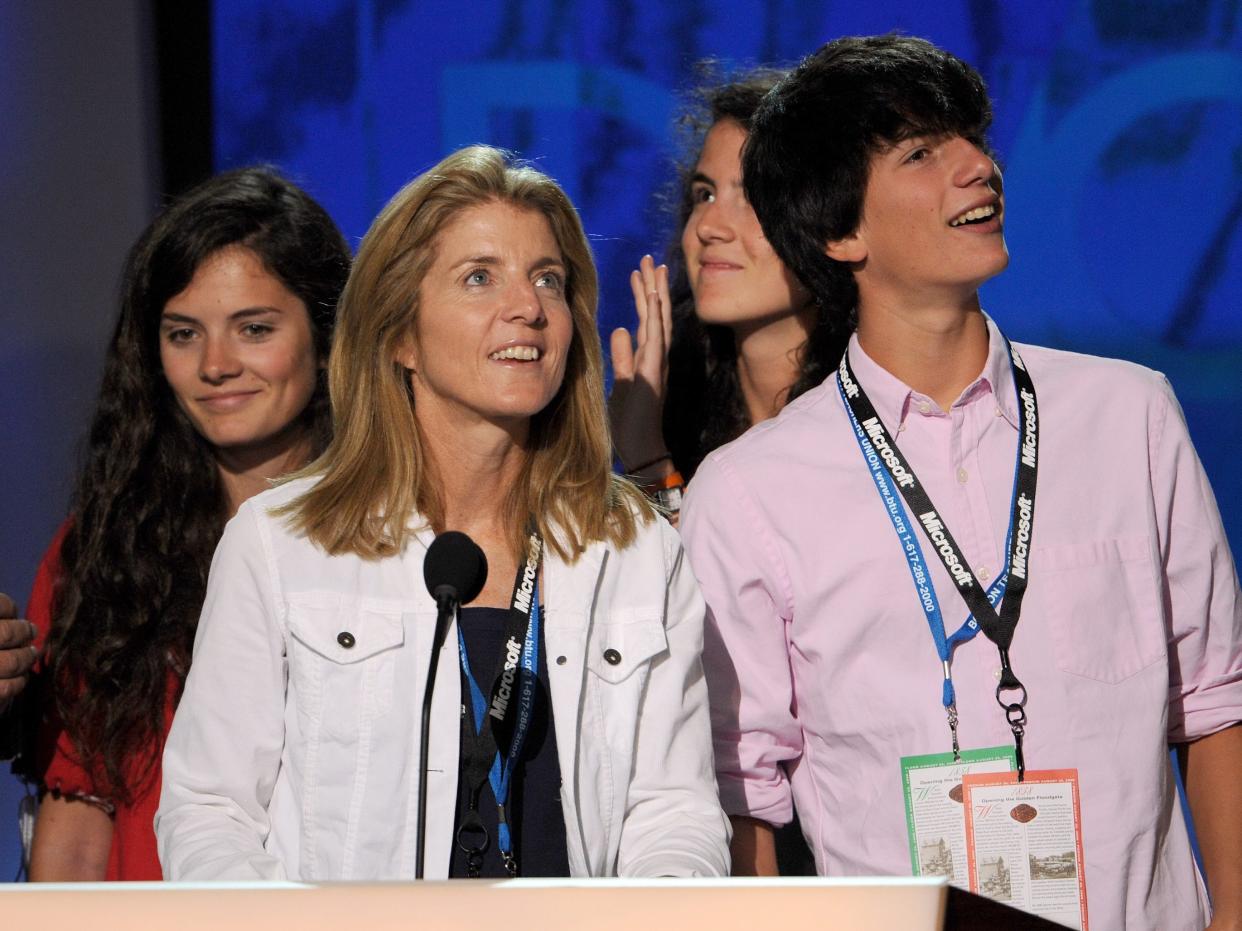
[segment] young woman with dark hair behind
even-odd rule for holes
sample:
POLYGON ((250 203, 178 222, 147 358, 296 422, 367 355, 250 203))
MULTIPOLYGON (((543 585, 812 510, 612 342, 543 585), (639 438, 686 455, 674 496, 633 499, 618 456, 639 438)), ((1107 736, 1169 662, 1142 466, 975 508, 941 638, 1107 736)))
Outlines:
POLYGON ((751 118, 763 97, 786 73, 780 69, 759 68, 701 88, 680 122, 689 131, 691 157, 679 174, 676 236, 669 250, 669 265, 657 267, 648 255, 630 277, 639 319, 635 342, 624 328, 613 331, 611 341, 614 381, 610 410, 617 455, 627 471, 654 489, 676 487, 689 480, 706 454, 780 411, 786 403, 822 381, 836 366, 848 338, 819 313, 809 293, 770 248, 741 187, 741 156, 751 118))
MULTIPOLYGON (((669 266, 656 266, 648 255, 630 277, 639 319, 635 342, 624 328, 613 331, 611 339, 614 385, 609 406, 617 455, 623 465, 669 512, 675 524, 682 488, 708 453, 776 414, 791 400, 820 383, 836 367, 849 336, 819 312, 809 293, 773 252, 742 189, 741 156, 752 117, 766 93, 786 74, 781 69, 759 68, 701 88, 680 123, 689 132, 691 157, 679 173, 676 236, 669 250, 669 266)), ((796 820, 777 834, 782 873, 798 874, 815 872, 796 820)))
POLYGON ((30 874, 33 880, 160 879, 152 822, 158 800, 163 742, 183 686, 213 553, 225 523, 241 503, 278 475, 304 465, 324 448, 331 430, 324 373, 338 298, 351 262, 348 247, 327 213, 308 194, 269 170, 251 168, 220 174, 174 202, 147 229, 130 252, 124 273, 118 322, 105 361, 103 380, 68 519, 42 561, 28 611, 47 644, 42 670, 37 745, 26 768, 43 796, 35 828, 30 874))

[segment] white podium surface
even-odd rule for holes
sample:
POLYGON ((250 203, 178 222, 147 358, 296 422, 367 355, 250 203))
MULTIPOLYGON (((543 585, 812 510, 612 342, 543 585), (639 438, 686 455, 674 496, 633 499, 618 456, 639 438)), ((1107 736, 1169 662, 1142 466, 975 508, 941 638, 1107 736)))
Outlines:
POLYGON ((503 915, 505 923, 551 931, 590 928, 605 931, 705 931, 810 928, 842 931, 941 931, 948 887, 940 878, 790 879, 429 881, 421 883, 239 884, 131 883, 0 885, 0 915, 4 928, 60 928, 102 931, 166 928, 181 931, 296 928, 300 931, 342 929, 419 931, 477 926, 503 915))

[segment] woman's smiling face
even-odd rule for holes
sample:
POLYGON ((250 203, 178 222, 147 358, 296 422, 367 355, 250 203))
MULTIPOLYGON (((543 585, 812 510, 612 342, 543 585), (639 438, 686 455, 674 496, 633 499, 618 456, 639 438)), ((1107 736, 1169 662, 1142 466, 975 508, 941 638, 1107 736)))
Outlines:
POLYGON ((294 294, 247 247, 231 246, 212 254, 200 264, 186 288, 168 300, 161 315, 159 337, 160 363, 178 404, 197 430, 215 448, 235 454, 275 456, 301 433, 299 419, 314 394, 319 368, 310 319, 304 302, 294 294))
POLYGON ((682 246, 697 315, 705 322, 730 326, 753 326, 794 314, 809 302, 805 291, 781 261, 765 237, 757 217, 742 189, 741 152, 747 137, 746 130, 734 120, 728 119, 716 123, 707 134, 691 183, 692 210, 682 234, 682 246))
POLYGON ((527 421, 550 403, 561 387, 574 329, 567 294, 567 269, 548 219, 539 211, 493 200, 464 209, 445 226, 435 239, 434 259, 419 288, 418 307, 409 338, 397 358, 408 369, 418 417, 426 424, 430 415, 440 422, 458 423, 486 421, 507 425, 527 421))

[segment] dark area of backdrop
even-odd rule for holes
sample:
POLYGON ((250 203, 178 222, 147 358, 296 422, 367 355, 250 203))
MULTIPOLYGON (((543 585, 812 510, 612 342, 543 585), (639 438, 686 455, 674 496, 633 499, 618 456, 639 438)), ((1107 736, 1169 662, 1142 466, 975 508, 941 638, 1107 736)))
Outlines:
MULTIPOLYGON (((355 245, 378 209, 401 185, 458 145, 484 141, 514 149, 559 179, 580 208, 602 272, 601 330, 632 321, 627 272, 644 252, 663 250, 669 229, 656 203, 679 151, 672 125, 680 94, 695 81, 694 62, 711 56, 727 66, 794 60, 834 36, 899 30, 930 38, 979 66, 996 103, 995 144, 1005 165, 1010 269, 985 290, 985 306, 1014 339, 1136 360, 1166 372, 1180 396, 1236 549, 1242 544, 1242 504, 1233 492, 1242 445, 1242 316, 1234 309, 1242 284, 1242 24, 1237 0, 960 0, 888 2, 569 0, 423 0, 220 0, 173 5, 107 0, 89 8, 51 0, 39 13, 0 11, 0 191, 19 208, 0 220, 6 300, 0 341, 1 483, 0 588, 24 597, 42 548, 64 513, 71 459, 93 397, 122 254, 163 191, 177 190, 208 170, 258 162, 276 163, 323 201, 355 245)), ((7 787, 0 797, 0 880, 15 872, 16 852, 7 787)))

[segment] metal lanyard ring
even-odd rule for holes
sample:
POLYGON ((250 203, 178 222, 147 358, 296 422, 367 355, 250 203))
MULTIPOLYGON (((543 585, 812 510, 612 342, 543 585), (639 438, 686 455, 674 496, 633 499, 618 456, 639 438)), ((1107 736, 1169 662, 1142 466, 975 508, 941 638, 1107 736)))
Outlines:
POLYGON ((1027 699, 1026 687, 1015 679, 1013 684, 1007 684, 1003 682, 997 686, 995 694, 997 702, 1006 712, 1007 716, 1013 713, 1015 709, 1021 713, 1027 699), (1021 691, 1021 698, 1014 701, 1007 701, 1002 698, 1002 692, 1021 691))
POLYGON ((456 842, 459 848, 472 860, 476 857, 480 857, 490 848, 490 836, 478 813, 474 808, 470 808, 464 814, 456 833, 456 842), (468 839, 472 834, 480 839, 477 843, 471 843, 468 839))

